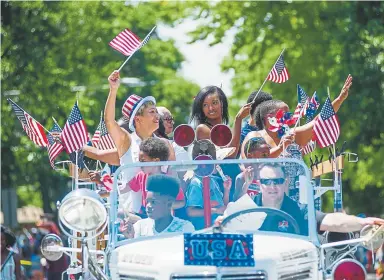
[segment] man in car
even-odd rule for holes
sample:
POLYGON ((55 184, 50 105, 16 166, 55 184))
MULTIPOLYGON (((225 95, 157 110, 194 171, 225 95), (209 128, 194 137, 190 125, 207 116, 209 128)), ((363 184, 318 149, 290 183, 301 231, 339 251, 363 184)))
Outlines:
MULTIPOLYGON (((306 207, 299 207, 298 203, 288 197, 285 193, 287 181, 284 169, 281 164, 262 164, 259 171, 260 181, 260 194, 253 199, 258 206, 277 209, 287 213, 295 219, 300 228, 301 234, 308 235, 308 222, 306 216, 306 207)), ((316 210, 316 217, 317 231, 345 232, 360 231, 365 225, 384 224, 384 220, 379 218, 370 217, 366 218, 362 218, 342 213, 324 213, 316 210)), ((265 229, 275 231, 288 231, 292 232, 290 222, 284 216, 274 215, 268 215, 261 228, 261 230, 265 229)))
MULTIPOLYGON (((287 186, 287 177, 284 168, 281 164, 270 163, 260 165, 259 171, 260 189, 260 194, 254 197, 254 201, 258 206, 280 210, 286 213, 296 220, 300 230, 300 234, 307 236, 308 232, 307 207, 299 204, 285 194, 287 186)), ((362 218, 342 213, 324 213, 317 210, 315 214, 316 218, 317 231, 346 232, 360 231, 365 225, 384 224, 384 220, 379 218, 372 217, 362 218)), ((288 232, 293 233, 292 221, 284 215, 269 213, 260 228, 260 230, 288 232)), ((215 222, 219 225, 223 218, 221 217, 215 222)))

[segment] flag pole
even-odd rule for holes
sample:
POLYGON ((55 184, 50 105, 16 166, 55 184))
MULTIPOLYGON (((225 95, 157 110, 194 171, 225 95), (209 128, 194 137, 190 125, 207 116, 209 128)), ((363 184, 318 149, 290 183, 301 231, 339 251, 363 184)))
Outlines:
POLYGON ((152 29, 147 35, 141 43, 135 50, 124 62, 117 71, 120 72, 121 70, 124 66, 137 51, 142 47, 144 42, 146 42, 149 38, 150 36, 156 28, 157 26, 155 25, 152 29))
POLYGON ((277 62, 283 54, 285 50, 285 48, 284 48, 275 62, 272 67, 264 81, 256 94, 252 102, 253 103, 254 103, 258 95, 266 82, 270 73, 275 65, 276 65, 277 62))
MULTIPOLYGON (((97 170, 98 167, 100 163, 100 160, 98 160, 96 161, 96 165, 95 169, 97 170)), ((101 112, 100 119, 100 123, 102 121, 103 113, 103 109, 101 112)))
POLYGON ((54 117, 52 117, 52 118, 54 122, 60 129, 61 130, 62 130, 58 123, 54 117))

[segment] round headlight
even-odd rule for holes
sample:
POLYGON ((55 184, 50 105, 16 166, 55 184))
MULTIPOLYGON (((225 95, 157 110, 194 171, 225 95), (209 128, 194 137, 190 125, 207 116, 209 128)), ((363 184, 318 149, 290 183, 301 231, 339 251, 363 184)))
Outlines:
POLYGON ((332 274, 333 280, 341 280, 348 279, 361 280, 365 280, 366 278, 366 272, 364 268, 360 263, 355 260, 351 259, 345 259, 343 260, 342 260, 334 266, 332 274))
POLYGON ((60 259, 62 257, 63 253, 64 252, 59 249, 64 246, 60 237, 54 234, 48 234, 42 239, 41 244, 41 251, 45 258, 51 261, 56 261, 60 259))
POLYGON ((100 196, 95 192, 88 189, 82 188, 83 189, 78 189, 71 192, 66 196, 64 198, 59 209, 59 217, 62 223, 67 227, 72 230, 77 231, 92 231, 96 230, 102 226, 105 222, 107 218, 107 214, 106 209, 100 196))

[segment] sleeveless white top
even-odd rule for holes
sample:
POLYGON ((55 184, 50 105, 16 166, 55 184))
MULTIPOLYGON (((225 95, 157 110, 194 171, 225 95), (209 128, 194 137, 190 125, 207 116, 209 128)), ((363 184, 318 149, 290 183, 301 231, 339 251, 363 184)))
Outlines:
MULTIPOLYGON (((130 134, 131 138, 131 144, 129 148, 126 152, 120 159, 120 165, 125 166, 129 164, 139 162, 139 158, 140 146, 142 139, 134 132, 130 134)), ((140 189, 138 192, 130 191, 128 193, 120 195, 120 203, 124 208, 130 212, 139 213, 141 208, 142 200, 142 193, 140 189)), ((132 168, 125 169, 122 173, 121 181, 124 187, 141 169, 138 167, 130 167, 132 168)))

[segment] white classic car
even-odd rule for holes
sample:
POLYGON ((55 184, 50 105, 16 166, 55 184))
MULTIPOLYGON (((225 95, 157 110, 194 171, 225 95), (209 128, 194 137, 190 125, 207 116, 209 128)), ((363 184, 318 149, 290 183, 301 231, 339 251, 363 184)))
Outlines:
MULTIPOLYGON (((200 198, 204 212, 203 216, 190 218, 184 213, 183 218, 188 219, 195 225, 196 231, 187 233, 180 232, 163 233, 152 236, 129 239, 123 239, 119 229, 118 214, 124 213, 127 209, 118 210, 119 206, 129 207, 119 200, 119 189, 116 181, 107 203, 105 213, 100 206, 101 199, 78 190, 64 198, 59 210, 61 223, 71 229, 82 233, 82 249, 68 248, 75 252, 83 251, 81 272, 86 279, 87 271, 97 279, 127 280, 178 279, 272 279, 280 280, 291 279, 365 279, 366 275, 365 269, 354 257, 357 246, 376 247, 382 244, 384 239, 384 226, 364 229, 362 236, 354 234, 343 240, 331 243, 323 240, 327 234, 319 235, 317 231, 314 202, 314 192, 309 169, 300 161, 293 159, 269 159, 267 160, 233 160, 215 161, 209 160, 182 162, 167 162, 168 173, 173 175, 177 173, 190 183, 196 177, 200 183, 200 198), (254 168, 254 183, 260 185, 260 193, 252 199, 246 194, 236 201, 229 203, 224 213, 219 216, 212 213, 212 208, 218 207, 214 187, 223 193, 223 175, 215 168, 218 164, 226 175, 233 170, 237 170, 240 164, 254 168), (103 224, 108 226, 108 243, 104 252, 91 247, 89 243, 91 231, 103 231, 103 224), (279 181, 281 175, 270 173, 264 179, 260 168, 266 165, 281 167, 285 175, 284 183, 279 181), (268 196, 274 198, 279 195, 279 187, 283 198, 280 209, 266 207, 268 196), (104 255, 104 266, 96 264, 97 255, 104 255), (289 168, 298 171, 290 175, 284 170, 289 168), (106 212, 108 216, 108 223, 103 219, 106 212), (221 222, 211 227, 215 219, 221 222), (212 179, 217 182, 213 187, 212 179), (207 176, 208 180, 200 179, 207 176), (86 203, 91 207, 86 209, 86 203), (201 228, 202 222, 206 227, 201 228)), ((115 177, 122 173, 136 174, 140 168, 164 169, 165 163, 142 163, 119 168, 116 172, 115 177)), ((56 242, 48 242, 42 251, 48 256, 54 251, 66 251, 56 242)), ((186 200, 186 207, 197 206, 187 200, 191 199, 187 183, 186 200)), ((72 253, 73 264, 79 265, 72 253)))

